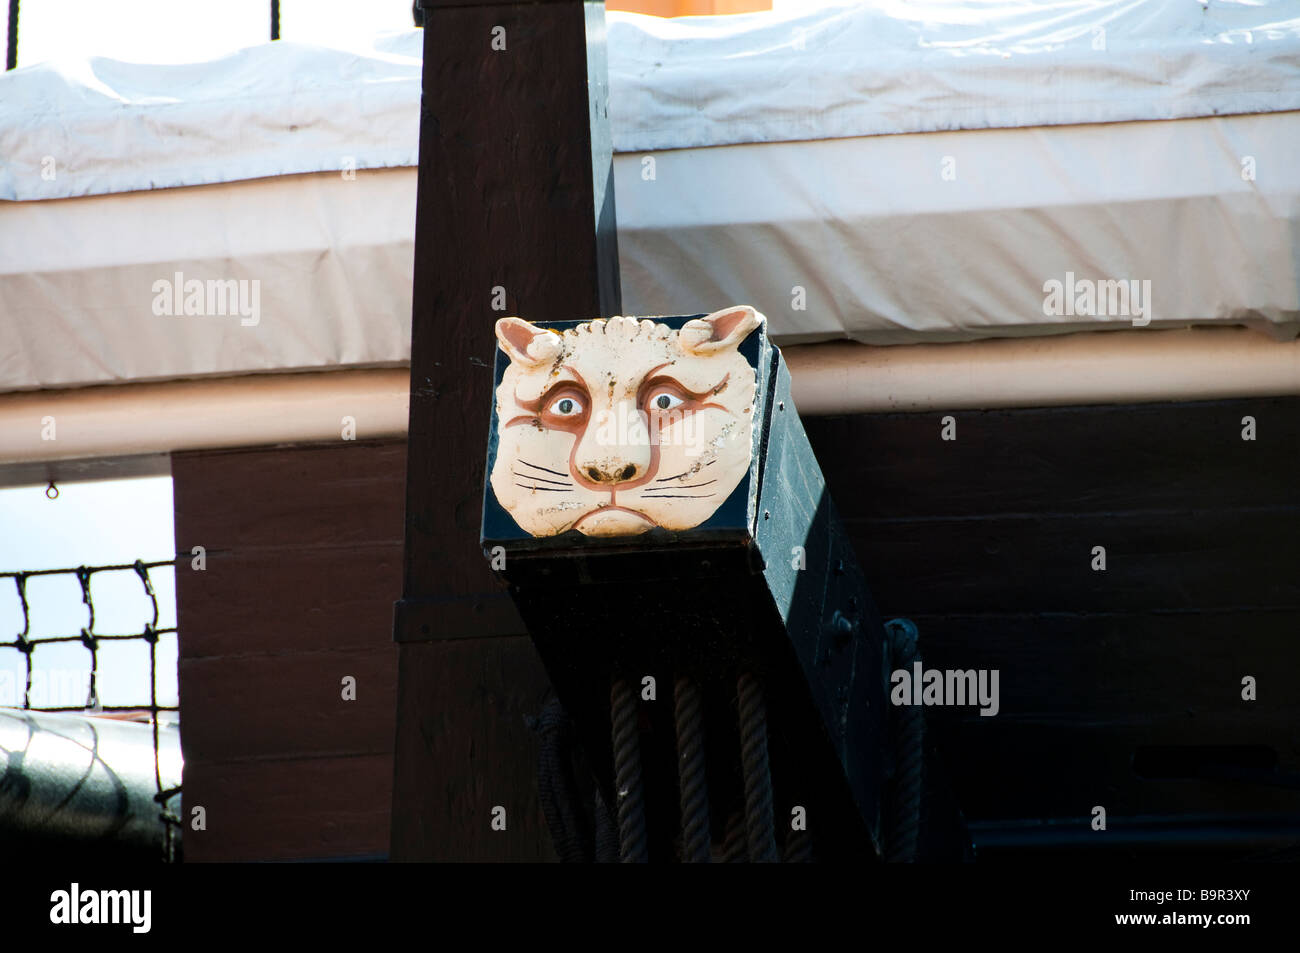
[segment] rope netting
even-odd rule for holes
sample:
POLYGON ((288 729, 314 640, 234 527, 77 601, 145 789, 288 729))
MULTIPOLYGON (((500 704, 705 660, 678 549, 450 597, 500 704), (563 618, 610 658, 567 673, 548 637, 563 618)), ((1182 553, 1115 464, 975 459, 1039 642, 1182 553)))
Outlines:
POLYGON ((28 711, 94 713, 147 713, 152 728, 155 801, 159 807, 159 818, 164 827, 163 859, 168 862, 176 861, 181 821, 175 806, 182 786, 164 786, 160 752, 160 712, 179 712, 179 706, 159 704, 158 645, 161 636, 178 633, 177 627, 161 627, 158 597, 150 574, 155 569, 174 566, 173 560, 146 562, 137 560, 129 564, 6 572, 0 572, 0 588, 11 584, 15 587, 22 618, 22 629, 9 641, 0 641, 0 650, 15 650, 24 658, 25 678, 18 707, 28 711), (68 643, 81 643, 90 655, 88 690, 84 704, 76 705, 33 703, 34 656, 41 648, 68 643), (98 573, 134 571, 148 601, 152 617, 136 632, 104 634, 96 631, 95 608, 92 581, 98 573), (99 696, 100 649, 105 643, 144 641, 149 649, 149 698, 147 703, 103 705, 99 696), (87 613, 87 621, 78 634, 32 635, 32 609, 28 597, 28 584, 33 578, 71 576, 77 581, 87 613))

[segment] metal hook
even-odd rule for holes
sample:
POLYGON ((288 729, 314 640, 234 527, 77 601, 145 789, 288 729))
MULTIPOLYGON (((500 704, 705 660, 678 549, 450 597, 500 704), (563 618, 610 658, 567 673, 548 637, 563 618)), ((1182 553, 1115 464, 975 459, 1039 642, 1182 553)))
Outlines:
POLYGON ((52 500, 57 498, 59 495, 59 491, 52 479, 44 492, 47 498, 52 500))

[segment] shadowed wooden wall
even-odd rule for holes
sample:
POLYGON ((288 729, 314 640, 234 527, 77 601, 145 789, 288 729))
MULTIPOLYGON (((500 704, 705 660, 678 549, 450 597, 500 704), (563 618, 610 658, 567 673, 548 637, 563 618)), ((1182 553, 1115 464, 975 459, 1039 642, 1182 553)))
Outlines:
POLYGON ((175 454, 172 462, 177 553, 206 549, 206 571, 196 571, 183 559, 177 569, 185 809, 205 807, 207 830, 184 832, 186 861, 384 856, 388 852, 397 652, 392 640, 392 607, 401 589, 405 443, 341 442, 331 445, 175 454), (356 700, 343 700, 343 677, 356 678, 356 700))
POLYGON ((929 708, 926 715, 970 819, 1062 816, 1088 820, 1095 804, 1113 816, 1296 813, 1297 792, 1267 780, 1143 777, 1134 756, 1149 746, 1245 745, 1271 749, 1281 773, 1300 771, 1300 503, 1295 490, 1300 454, 1300 398, 954 413, 956 440, 941 440, 941 413, 815 418, 804 421, 842 518, 847 522, 882 614, 911 616, 918 624, 927 667, 1000 669, 1001 712, 984 718, 973 709, 929 708), (1258 700, 1241 699, 1244 676, 1258 679, 1258 700), (1105 547, 1106 571, 1092 570, 1094 546, 1105 547), (1242 440, 1244 416, 1256 418, 1256 440, 1242 440))

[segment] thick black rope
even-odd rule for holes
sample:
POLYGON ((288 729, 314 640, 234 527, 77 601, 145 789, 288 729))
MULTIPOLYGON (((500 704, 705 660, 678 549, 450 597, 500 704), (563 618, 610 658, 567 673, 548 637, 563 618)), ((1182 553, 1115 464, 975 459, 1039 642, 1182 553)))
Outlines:
POLYGON ((813 859, 812 840, 810 834, 807 830, 791 830, 787 835, 784 847, 783 862, 788 863, 810 863, 813 859))
POLYGON ((639 715, 637 697, 626 680, 615 677, 611 690, 611 714, 617 808, 621 863, 644 863, 648 860, 641 771, 640 766, 638 728, 639 715))
POLYGON ((558 700, 551 700, 532 724, 539 737, 538 773, 539 797, 557 855, 563 863, 583 863, 592 861, 594 847, 586 819, 580 808, 572 766, 574 739, 573 723, 558 700))
POLYGON ((595 858, 597 863, 618 863, 620 859, 620 851, 618 829, 613 812, 606 802, 599 785, 595 789, 595 858))
POLYGON ((749 673, 744 673, 738 679, 741 745, 746 809, 746 827, 749 858, 751 862, 775 863, 779 860, 776 848, 773 815, 773 799, 768 752, 765 708, 762 687, 757 678, 749 673))
POLYGON ((723 858, 725 863, 744 863, 748 861, 746 841, 744 816, 742 811, 736 809, 728 817, 724 841, 724 854, 723 858))
POLYGON ((280 39, 280 4, 279 0, 271 0, 271 40, 276 41, 280 39))
POLYGON ((704 745, 703 710, 700 689, 689 676, 679 676, 675 684, 675 717, 678 751, 678 764, 682 834, 682 862, 687 863, 706 863, 710 861, 711 839, 704 745))
MULTIPOLYGON (((885 860, 892 863, 911 863, 917 860, 923 775, 924 729, 923 710, 919 704, 893 707, 893 727, 897 767, 889 806, 889 821, 885 837, 885 860)), ((890 670, 911 669, 920 658, 917 628, 909 619, 894 619, 885 625, 890 659, 890 670)))

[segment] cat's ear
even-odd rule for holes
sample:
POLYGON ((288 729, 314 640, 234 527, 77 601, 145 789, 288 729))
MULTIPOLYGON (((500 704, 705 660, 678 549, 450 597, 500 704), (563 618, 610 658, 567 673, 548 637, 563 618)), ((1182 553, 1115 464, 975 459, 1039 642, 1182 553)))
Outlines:
POLYGON ((679 341, 683 350, 689 353, 705 355, 736 348, 754 329, 762 325, 766 318, 751 306, 737 306, 718 311, 704 317, 687 322, 679 331, 679 341))
POLYGON ((550 329, 539 329, 517 317, 508 317, 497 320, 494 331, 502 349, 514 363, 527 368, 536 367, 554 360, 561 352, 563 345, 561 336, 550 329))

